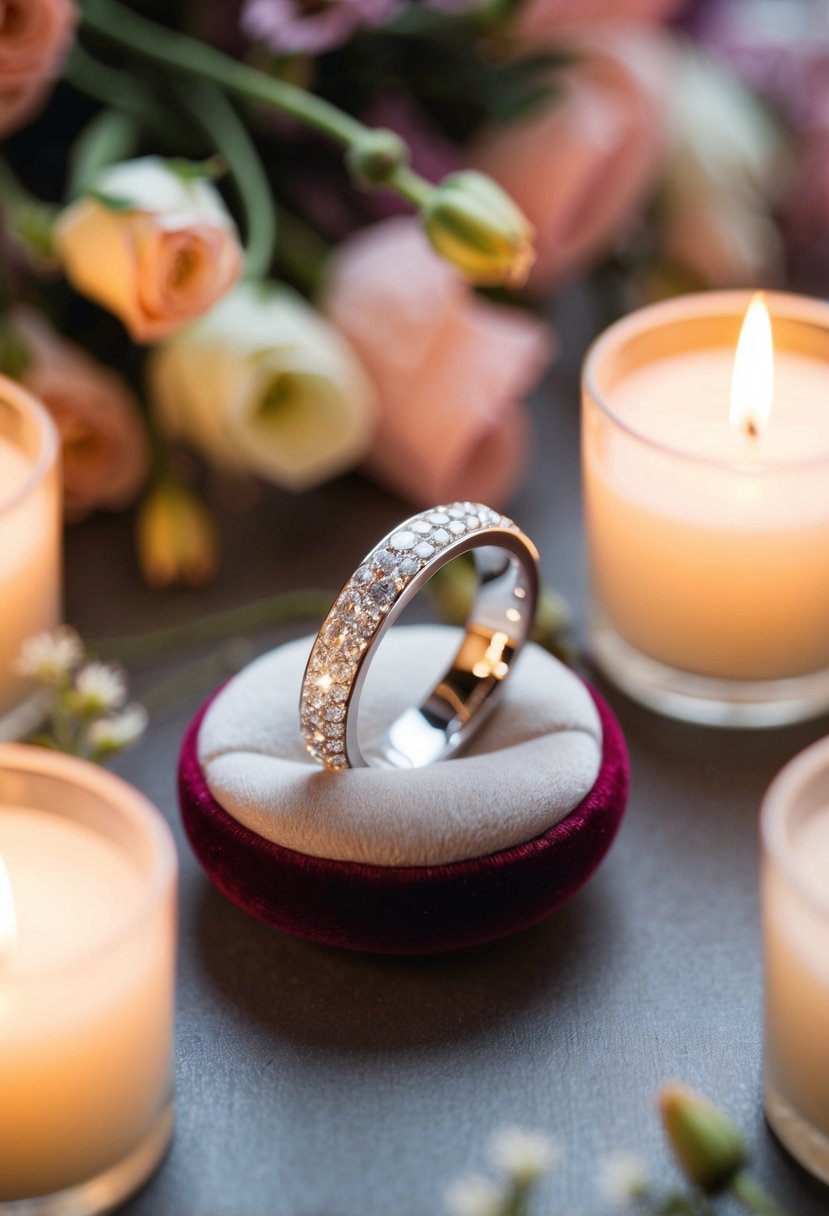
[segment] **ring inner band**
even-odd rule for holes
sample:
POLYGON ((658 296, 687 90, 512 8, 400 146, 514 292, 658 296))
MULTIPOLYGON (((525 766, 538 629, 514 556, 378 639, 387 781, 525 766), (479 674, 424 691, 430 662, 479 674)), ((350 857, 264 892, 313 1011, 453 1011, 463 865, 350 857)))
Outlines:
POLYGON ((491 545, 472 551, 480 584, 462 640, 451 664, 422 704, 404 711, 385 732, 361 749, 366 762, 377 767, 411 768, 425 766, 452 754, 462 747, 473 726, 476 731, 495 704, 495 696, 508 673, 515 653, 522 645, 535 608, 535 592, 529 572, 515 556, 491 545))

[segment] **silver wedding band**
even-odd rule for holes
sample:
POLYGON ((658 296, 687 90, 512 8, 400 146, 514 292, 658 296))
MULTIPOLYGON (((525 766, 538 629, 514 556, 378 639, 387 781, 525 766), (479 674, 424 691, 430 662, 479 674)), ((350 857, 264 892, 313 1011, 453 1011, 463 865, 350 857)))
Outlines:
POLYGON ((538 598, 538 553, 529 538, 508 518, 480 504, 465 502, 431 508, 406 520, 376 545, 341 589, 314 642, 303 679, 300 707, 301 731, 309 754, 329 771, 369 766, 403 769, 420 767, 452 756, 465 745, 489 715, 531 629, 538 598), (472 552, 479 583, 456 657, 422 704, 405 710, 382 735, 361 746, 358 734, 359 703, 363 682, 384 633, 428 580, 446 563, 466 552, 472 552))

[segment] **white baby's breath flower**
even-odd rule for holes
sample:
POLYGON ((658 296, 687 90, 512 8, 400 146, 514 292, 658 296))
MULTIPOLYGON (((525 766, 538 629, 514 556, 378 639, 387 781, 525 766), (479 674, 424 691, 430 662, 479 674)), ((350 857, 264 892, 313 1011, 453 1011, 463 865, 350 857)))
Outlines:
POLYGON ((561 1160, 564 1152, 558 1142, 543 1133, 523 1130, 516 1127, 507 1127, 496 1133, 489 1143, 488 1157, 493 1165, 505 1171, 515 1182, 526 1185, 535 1181, 561 1160))
POLYGON ((92 723, 89 729, 88 742, 94 753, 100 756, 110 755, 123 749, 136 741, 146 729, 148 717, 146 711, 141 705, 131 704, 119 713, 92 723))
POLYGON ((41 633, 27 639, 23 645, 16 663, 16 669, 20 675, 34 680, 45 685, 56 687, 64 684, 74 669, 83 660, 83 648, 81 640, 76 631, 66 626, 62 626, 54 630, 41 633))
POLYGON ((452 1216, 502 1216, 505 1209, 505 1195, 503 1187, 493 1180, 481 1175, 468 1175, 458 1179, 449 1186, 445 1194, 446 1205, 452 1216))
POLYGON ((73 701, 78 712, 86 716, 94 716, 122 708, 126 700, 127 690, 125 675, 120 668, 97 661, 93 661, 84 666, 78 674, 75 681, 73 701))
POLYGON ((648 1188, 647 1166, 638 1156, 622 1151, 614 1151, 606 1156, 600 1164, 598 1178, 598 1188, 601 1195, 607 1202, 617 1206, 621 1206, 645 1195, 648 1188))

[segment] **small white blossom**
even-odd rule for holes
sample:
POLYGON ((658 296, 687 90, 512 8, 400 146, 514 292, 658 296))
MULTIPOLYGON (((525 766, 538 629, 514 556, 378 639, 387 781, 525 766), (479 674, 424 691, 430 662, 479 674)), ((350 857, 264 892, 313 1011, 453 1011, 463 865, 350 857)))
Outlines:
POLYGON ((481 1175, 469 1175, 458 1179, 450 1185, 445 1194, 446 1205, 452 1216, 502 1216, 505 1209, 505 1194, 502 1186, 491 1179, 481 1175))
POLYGON ((78 710, 83 714, 92 716, 113 711, 122 707, 126 701, 127 693, 126 679, 122 670, 109 664, 93 661, 84 666, 76 677, 74 689, 74 699, 78 710))
POLYGON ((638 1156, 622 1151, 614 1151, 604 1158, 599 1167, 598 1186, 601 1196, 608 1202, 617 1206, 623 1206, 631 1201, 644 1196, 648 1188, 647 1166, 638 1156))
POLYGON ((75 668, 83 660, 83 647, 79 636, 73 629, 63 626, 51 631, 41 633, 31 637, 24 642, 16 663, 16 670, 21 675, 46 685, 56 687, 64 684, 75 668))
POLYGON ((92 749, 98 753, 109 754, 119 751, 133 743, 141 736, 146 728, 148 717, 143 707, 134 703, 121 712, 95 722, 89 728, 88 741, 92 749))
POLYGON ((488 1156, 493 1165, 503 1170, 517 1183, 526 1185, 535 1181, 560 1161, 564 1153, 558 1142, 543 1133, 523 1130, 515 1127, 508 1127, 496 1133, 490 1141, 488 1156))

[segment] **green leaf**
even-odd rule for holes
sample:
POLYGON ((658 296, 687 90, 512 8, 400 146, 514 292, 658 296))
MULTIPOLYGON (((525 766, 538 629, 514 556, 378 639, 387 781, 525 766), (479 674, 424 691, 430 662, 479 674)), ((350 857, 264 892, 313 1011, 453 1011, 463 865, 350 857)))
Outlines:
POLYGON ((119 213, 134 209, 135 203, 126 197, 114 195, 95 189, 85 189, 83 193, 101 206, 110 211, 119 213))

